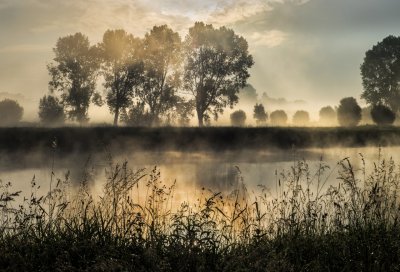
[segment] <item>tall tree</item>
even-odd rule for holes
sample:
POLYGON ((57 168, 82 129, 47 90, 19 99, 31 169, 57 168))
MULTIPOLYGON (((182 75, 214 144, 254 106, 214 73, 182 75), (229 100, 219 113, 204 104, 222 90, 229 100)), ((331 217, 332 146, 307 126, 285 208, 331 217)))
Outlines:
POLYGON ((205 120, 209 119, 211 113, 216 120, 219 114, 223 113, 224 108, 228 105, 232 106, 237 103, 238 99, 237 95, 240 89, 246 86, 246 82, 250 75, 248 70, 253 64, 252 56, 249 54, 247 41, 242 37, 235 34, 233 30, 223 27, 216 29, 211 25, 206 25, 201 22, 197 22, 194 26, 189 29, 189 33, 186 38, 185 43, 184 88, 192 95, 195 102, 199 126, 203 126, 205 120))
POLYGON ((180 69, 182 61, 182 44, 180 36, 166 25, 154 26, 152 30, 145 35, 143 49, 144 75, 141 87, 136 90, 136 95, 139 100, 144 102, 148 108, 151 121, 151 125, 155 125, 159 124, 162 116, 177 105, 180 100, 176 92, 180 84, 180 69))
POLYGON ((134 96, 134 88, 139 85, 143 77, 143 63, 140 58, 141 50, 141 41, 123 30, 108 30, 104 33, 102 42, 98 45, 102 61, 102 68, 101 70, 105 80, 104 85, 107 91, 106 100, 110 110, 114 115, 114 125, 118 125, 120 113, 132 104, 132 100, 134 96))
POLYGON ((49 87, 51 91, 62 91, 61 100, 67 112, 69 119, 78 121, 80 124, 88 121, 88 110, 91 99, 97 105, 101 104, 100 96, 95 91, 99 65, 96 48, 91 46, 87 37, 80 33, 63 37, 58 39, 56 46, 53 50, 55 54, 54 62, 48 65, 48 70, 52 79, 49 83, 49 87))
POLYGON ((376 105, 388 105, 395 113, 399 111, 400 107, 400 37, 388 36, 380 42, 367 51, 361 69, 362 80, 364 91, 361 97, 365 99, 369 104, 376 105))

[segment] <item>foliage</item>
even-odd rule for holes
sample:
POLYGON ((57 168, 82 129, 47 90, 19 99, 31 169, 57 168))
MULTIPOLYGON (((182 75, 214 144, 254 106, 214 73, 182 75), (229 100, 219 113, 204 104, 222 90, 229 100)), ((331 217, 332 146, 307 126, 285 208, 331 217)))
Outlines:
POLYGON ((355 98, 351 97, 347 97, 342 99, 337 110, 337 116, 339 124, 342 126, 350 127, 351 126, 357 126, 361 119, 361 108, 358 104, 355 98))
POLYGON ((253 116, 254 120, 255 118, 256 120, 257 125, 261 125, 266 123, 268 116, 268 115, 265 110, 263 104, 259 103, 261 104, 256 103, 254 107, 253 116))
POLYGON ((330 106, 325 106, 327 107, 322 107, 319 112, 319 122, 324 125, 332 125, 336 123, 337 119, 336 113, 334 109, 330 106))
POLYGON ((248 52, 248 45, 245 39, 235 34, 233 30, 223 27, 216 29, 211 25, 207 25, 198 21, 193 27, 191 27, 185 41, 185 53, 184 74, 183 81, 185 90, 191 94, 195 102, 199 126, 203 125, 205 120, 209 120, 211 113, 216 120, 227 105, 233 106, 238 100, 237 92, 244 87, 249 76, 248 70, 253 64, 252 56, 248 52))
POLYGON ((275 126, 282 126, 286 125, 288 118, 286 112, 282 110, 275 110, 270 114, 271 124, 275 126))
POLYGON ((230 118, 232 126, 243 126, 245 125, 246 117, 246 113, 242 110, 238 110, 231 113, 230 118))
POLYGON ((394 112, 388 107, 383 105, 376 105, 372 107, 371 112, 371 116, 374 122, 378 125, 392 125, 395 120, 396 116, 394 112))
POLYGON ((139 55, 141 50, 140 47, 141 45, 140 40, 122 30, 107 30, 103 36, 103 41, 98 46, 100 53, 100 57, 102 64, 102 70, 101 70, 105 80, 104 85, 107 91, 106 99, 110 110, 114 115, 114 125, 118 125, 119 114, 132 104, 132 99, 134 96, 134 88, 140 84, 143 76, 143 65, 139 55))
POLYGON ((0 101, 0 125, 5 126, 7 126, 14 125, 20 121, 23 115, 23 108, 19 105, 17 101, 8 99, 3 99, 5 100, 0 101))
POLYGON ((90 46, 88 38, 84 35, 80 33, 63 37, 58 39, 56 46, 53 50, 55 54, 54 62, 48 65, 48 69, 51 79, 49 83, 49 87, 51 91, 58 91, 62 92, 61 98, 69 119, 78 121, 80 124, 88 121, 87 115, 89 106, 91 99, 96 105, 101 105, 101 100, 99 94, 95 93, 96 83, 99 65, 98 57, 98 53, 95 47, 90 46))
POLYGON ((363 64, 361 66, 362 81, 364 89, 362 96, 369 104, 376 105, 381 104, 388 105, 396 114, 400 108, 400 91, 399 87, 400 77, 400 37, 388 36, 381 41, 366 52, 363 64))
POLYGON ((122 118, 121 118, 123 122, 129 126, 140 126, 147 127, 151 126, 152 122, 152 118, 150 113, 145 109, 145 105, 144 102, 137 102, 130 107, 128 112, 124 111, 123 110, 122 118))
POLYGON ((64 108, 62 104, 57 97, 50 95, 46 96, 46 94, 44 97, 40 99, 39 106, 39 117, 42 123, 49 125, 52 125, 63 124, 65 120, 64 108))
POLYGON ((309 124, 310 120, 309 114, 308 112, 303 110, 298 110, 300 111, 296 111, 293 117, 293 124, 296 125, 301 126, 305 126, 309 124))
POLYGON ((183 103, 183 98, 177 95, 177 90, 181 83, 180 72, 182 61, 182 44, 181 39, 178 33, 174 31, 166 25, 154 26, 150 32, 146 34, 143 43, 143 53, 142 57, 144 64, 144 72, 143 81, 135 94, 138 99, 146 104, 151 120, 151 125, 159 125, 165 115, 171 114, 179 104, 183 103))

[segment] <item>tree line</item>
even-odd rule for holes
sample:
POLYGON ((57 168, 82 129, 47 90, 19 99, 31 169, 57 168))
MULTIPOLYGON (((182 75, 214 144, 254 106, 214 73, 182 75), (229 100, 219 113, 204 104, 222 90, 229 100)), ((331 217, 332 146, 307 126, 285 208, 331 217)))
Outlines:
POLYGON ((88 111, 90 103, 100 106, 106 104, 114 117, 114 125, 121 121, 131 125, 154 125, 178 123, 185 126, 196 111, 199 126, 203 126, 212 116, 216 121, 226 106, 232 106, 237 103, 239 90, 244 87, 250 75, 248 71, 254 63, 252 56, 248 53, 248 42, 231 29, 225 27, 215 28, 210 24, 196 22, 183 41, 179 34, 166 25, 154 26, 142 39, 122 30, 106 30, 101 43, 91 45, 87 36, 81 33, 59 38, 54 49, 55 58, 48 68, 51 79, 49 83, 50 94, 40 99, 39 116, 44 123, 51 123, 67 119, 81 123, 85 123, 89 120, 88 111), (106 94, 102 96, 97 90, 97 84, 101 80, 106 94))

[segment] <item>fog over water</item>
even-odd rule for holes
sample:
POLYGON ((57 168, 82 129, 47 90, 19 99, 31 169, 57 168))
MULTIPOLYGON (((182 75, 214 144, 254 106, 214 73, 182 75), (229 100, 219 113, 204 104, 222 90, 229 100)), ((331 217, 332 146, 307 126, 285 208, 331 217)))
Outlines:
MULTIPOLYGON (((364 147, 360 148, 338 148, 277 151, 262 150, 256 151, 250 150, 219 152, 149 152, 145 151, 129 153, 113 154, 113 163, 122 163, 128 160, 128 166, 134 171, 145 168, 145 173, 149 173, 155 166, 160 171, 161 179, 167 186, 176 182, 174 202, 180 203, 191 199, 203 189, 209 189, 215 192, 229 192, 237 188, 242 179, 249 192, 257 192, 261 185, 270 190, 274 194, 278 180, 282 178, 281 173, 289 171, 300 160, 304 160, 309 164, 311 180, 316 178, 317 170, 321 162, 325 163, 331 168, 327 169, 321 179, 327 189, 330 184, 336 184, 339 170, 338 162, 345 158, 349 158, 357 172, 362 166, 361 154, 365 158, 367 173, 378 160, 393 158, 397 163, 400 158, 400 147, 383 147, 379 153, 379 147, 364 147)), ((77 154, 66 157, 62 160, 54 158, 54 166, 53 187, 58 178, 62 180, 69 171, 72 184, 78 184, 85 178, 95 194, 101 193, 101 186, 105 179, 105 171, 109 166, 109 154, 77 154)), ((8 167, 6 162, 0 165, 0 179, 4 182, 11 182, 13 191, 19 190, 23 191, 22 196, 28 196, 32 193, 31 182, 33 178, 36 184, 40 185, 39 193, 45 194, 49 190, 53 161, 51 155, 45 160, 38 156, 29 158, 21 159, 21 165, 13 164, 12 168, 8 167)), ((138 189, 144 192, 146 189, 144 180, 138 189)))

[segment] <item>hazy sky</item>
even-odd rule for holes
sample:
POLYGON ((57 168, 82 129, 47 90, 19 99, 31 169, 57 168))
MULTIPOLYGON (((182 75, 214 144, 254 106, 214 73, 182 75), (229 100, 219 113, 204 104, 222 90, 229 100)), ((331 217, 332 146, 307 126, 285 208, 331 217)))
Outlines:
POLYGON ((362 91, 359 68, 364 56, 365 51, 389 34, 399 35, 400 27, 400 0, 212 0, 155 0, 149 1, 137 0, 0 0, 0 92, 19 93, 37 102, 39 97, 47 93, 48 78, 46 64, 50 62, 53 56, 52 50, 58 37, 77 32, 82 32, 88 35, 92 43, 97 43, 106 29, 123 28, 140 37, 154 25, 168 24, 184 37, 188 28, 196 21, 204 21, 218 25, 227 25, 247 39, 255 61, 250 80, 259 93, 266 92, 272 97, 284 97, 289 100, 304 99, 311 105, 336 104, 343 96, 355 96, 358 100, 362 91))

